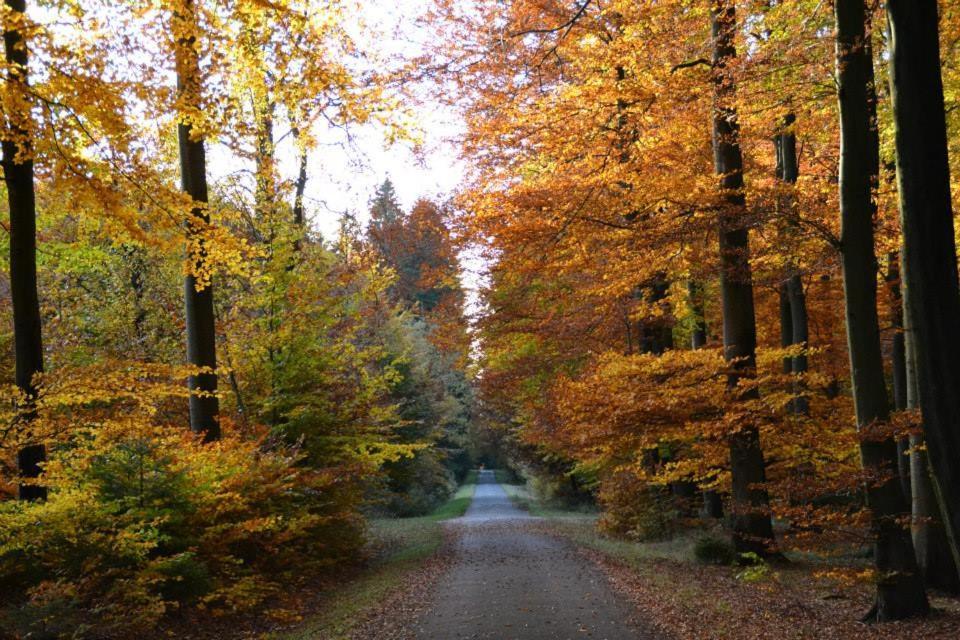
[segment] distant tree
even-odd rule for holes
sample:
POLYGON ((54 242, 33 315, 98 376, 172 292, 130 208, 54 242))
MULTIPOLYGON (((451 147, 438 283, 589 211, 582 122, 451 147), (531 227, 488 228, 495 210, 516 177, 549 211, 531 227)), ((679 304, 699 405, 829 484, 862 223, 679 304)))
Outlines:
POLYGON ((400 380, 392 393, 405 425, 400 430, 402 441, 432 444, 412 458, 399 460, 387 466, 392 511, 410 514, 423 512, 445 495, 451 485, 447 474, 460 475, 465 470, 466 440, 472 405, 472 393, 466 371, 469 344, 456 249, 440 208, 428 200, 420 199, 407 215, 400 208, 392 183, 387 179, 378 189, 371 203, 367 240, 379 260, 393 271, 395 278, 389 290, 390 298, 403 312, 386 326, 389 349, 399 361, 400 380))
POLYGON ((394 186, 388 177, 376 190, 370 204, 370 215, 371 219, 369 231, 370 238, 380 250, 381 244, 389 240, 385 237, 392 231, 393 226, 401 222, 404 216, 402 209, 398 201, 394 186))

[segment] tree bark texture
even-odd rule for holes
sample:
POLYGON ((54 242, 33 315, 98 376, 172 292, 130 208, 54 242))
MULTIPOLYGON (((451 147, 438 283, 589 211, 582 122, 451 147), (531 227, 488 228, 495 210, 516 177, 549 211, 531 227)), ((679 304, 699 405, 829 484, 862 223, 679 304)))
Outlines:
MULTIPOLYGON (((198 290, 196 276, 189 272, 184 281, 187 358, 189 364, 203 370, 188 377, 190 425, 194 432, 202 434, 206 442, 220 439, 219 404, 217 394, 215 321, 212 283, 198 290)), ((205 149, 203 139, 192 136, 192 125, 181 121, 178 125, 178 135, 182 190, 190 196, 195 204, 191 214, 194 220, 188 223, 187 232, 191 240, 201 242, 199 254, 193 257, 199 264, 208 259, 201 240, 196 238, 197 230, 209 223, 205 149)), ((194 47, 195 35, 176 41, 176 63, 178 94, 195 103, 199 102, 201 79, 198 55, 194 47)), ((174 20, 179 22, 177 33, 194 33, 197 27, 191 0, 185 0, 182 14, 175 15, 174 20)))
MULTIPOLYGON (((15 381, 25 400, 17 409, 18 432, 29 432, 36 415, 36 395, 35 376, 43 371, 42 329, 37 284, 36 245, 36 210, 32 153, 27 123, 30 117, 29 104, 20 89, 25 89, 27 83, 28 53, 22 34, 16 28, 4 31, 5 58, 10 68, 6 81, 11 92, 16 94, 10 102, 15 107, 9 115, 10 125, 2 140, 2 159, 9 209, 10 276, 14 331, 15 381)), ((25 500, 41 500, 46 498, 46 488, 31 482, 40 476, 46 457, 45 447, 31 437, 17 454, 18 473, 22 481, 18 488, 19 498, 25 500)), ((22 14, 27 10, 25 0, 4 0, 10 12, 22 14)))
MULTIPOLYGON (((735 104, 735 83, 728 67, 736 56, 734 41, 737 26, 734 2, 727 0, 715 0, 711 10, 713 53, 714 108, 713 113, 713 146, 716 172, 719 177, 722 202, 719 224, 724 347, 725 359, 734 364, 727 381, 732 390, 743 380, 755 376, 756 356, 756 325, 744 189, 743 166, 738 119, 735 104)), ((732 484, 731 517, 734 545, 739 553, 752 552, 765 557, 776 554, 768 496, 765 486, 765 464, 757 426, 746 424, 728 438, 732 484)), ((748 397, 755 397, 755 392, 749 392, 748 397)))
POLYGON ((952 208, 938 30, 938 8, 936 0, 888 0, 887 11, 890 29, 890 77, 896 136, 898 189, 904 242, 903 257, 906 289, 910 290, 907 311, 912 328, 928 458, 939 493, 955 562, 960 570, 960 550, 956 541, 960 530, 960 333, 960 304, 952 208))
POLYGON ((928 604, 909 533, 897 522, 908 510, 898 479, 897 448, 893 438, 881 432, 889 417, 889 404, 883 370, 876 296, 877 264, 874 247, 875 188, 879 170, 879 154, 874 113, 875 98, 872 53, 869 45, 868 16, 864 0, 838 0, 835 4, 837 30, 836 45, 841 135, 840 180, 841 250, 852 388, 865 478, 865 490, 875 542, 875 563, 879 576, 874 607, 867 617, 881 621, 926 614, 928 604))

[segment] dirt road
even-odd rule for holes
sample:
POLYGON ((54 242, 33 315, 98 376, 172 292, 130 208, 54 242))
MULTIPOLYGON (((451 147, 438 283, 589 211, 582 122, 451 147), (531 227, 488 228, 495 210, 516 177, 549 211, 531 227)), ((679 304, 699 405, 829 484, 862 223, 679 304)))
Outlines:
POLYGON ((460 527, 452 568, 440 579, 429 607, 416 624, 416 637, 422 640, 568 640, 589 638, 595 640, 655 640, 632 617, 634 613, 628 603, 622 602, 609 585, 603 573, 567 543, 537 531, 536 520, 515 507, 489 470, 480 473, 472 504, 464 517, 450 522, 450 526, 460 527))

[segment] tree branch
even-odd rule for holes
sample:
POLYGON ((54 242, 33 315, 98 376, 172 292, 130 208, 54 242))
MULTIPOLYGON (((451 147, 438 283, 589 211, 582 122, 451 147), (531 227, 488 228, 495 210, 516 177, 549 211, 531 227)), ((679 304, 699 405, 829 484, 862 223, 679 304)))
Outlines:
POLYGON ((700 65, 704 65, 712 68, 712 63, 704 58, 699 58, 697 59, 677 64, 671 68, 671 74, 672 74, 679 70, 689 68, 700 65))
POLYGON ((552 28, 548 28, 532 29, 516 32, 509 34, 510 37, 518 37, 531 34, 548 34, 557 32, 571 27, 582 17, 586 10, 593 0, 586 0, 579 7, 576 12, 569 20, 562 24, 552 28))

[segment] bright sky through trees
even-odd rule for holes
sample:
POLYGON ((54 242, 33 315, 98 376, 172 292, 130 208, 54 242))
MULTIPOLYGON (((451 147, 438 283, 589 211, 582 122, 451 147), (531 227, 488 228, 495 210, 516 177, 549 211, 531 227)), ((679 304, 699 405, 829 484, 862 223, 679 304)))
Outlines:
MULTIPOLYGON (((311 155, 307 199, 313 207, 312 225, 328 239, 335 236, 339 214, 351 211, 364 225, 368 220, 368 204, 377 187, 387 178, 393 182, 401 205, 408 211, 420 197, 444 199, 452 193, 461 179, 462 167, 457 158, 455 140, 462 132, 462 124, 454 111, 422 94, 424 88, 414 88, 423 97, 423 104, 415 110, 417 133, 422 136, 422 146, 416 150, 408 140, 388 146, 383 127, 375 124, 359 126, 347 132, 330 128, 321 122, 317 126, 318 149, 311 155)), ((428 0, 374 0, 362 3, 362 19, 385 37, 369 43, 373 51, 407 60, 425 53, 422 45, 431 32, 419 22, 433 3, 428 0)), ((281 159, 281 171, 295 173, 295 157, 290 146, 281 144, 277 146, 281 159)))

